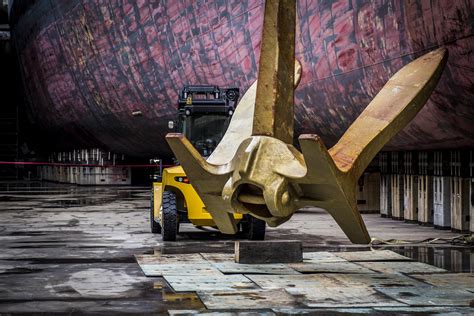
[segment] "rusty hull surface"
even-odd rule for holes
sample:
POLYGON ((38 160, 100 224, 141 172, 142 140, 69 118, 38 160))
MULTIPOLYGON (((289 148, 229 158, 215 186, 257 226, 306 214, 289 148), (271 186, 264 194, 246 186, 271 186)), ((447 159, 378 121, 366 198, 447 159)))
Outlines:
MULTIPOLYGON (((178 90, 186 83, 238 86, 244 91, 256 80, 260 50, 264 4, 262 0, 240 1, 106 1, 79 0, 63 1, 44 0, 35 2, 23 10, 23 0, 15 0, 13 10, 13 38, 20 62, 31 119, 51 136, 57 148, 65 148, 71 140, 84 146, 103 145, 111 150, 137 156, 165 155, 170 153, 163 136, 167 133, 167 121, 174 116, 178 90), (142 112, 142 116, 131 116, 137 110, 142 112)), ((440 83, 427 104, 412 123, 390 142, 386 149, 425 149, 473 147, 474 95, 473 85, 474 9, 472 1, 297 1, 296 58, 302 63, 303 71, 301 82, 295 93, 296 134, 315 133, 321 136, 326 146, 332 146, 394 73, 411 60, 442 45, 449 50, 450 59, 440 83)))

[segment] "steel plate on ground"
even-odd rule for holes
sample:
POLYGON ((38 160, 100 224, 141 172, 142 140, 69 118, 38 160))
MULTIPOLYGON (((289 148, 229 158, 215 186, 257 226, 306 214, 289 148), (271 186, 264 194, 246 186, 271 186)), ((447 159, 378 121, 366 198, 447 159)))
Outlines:
POLYGON ((301 274, 299 275, 244 275, 249 279, 256 283, 260 287, 265 289, 288 288, 308 288, 321 287, 323 288, 331 286, 338 286, 338 283, 332 278, 324 274, 301 274))
POLYGON ((470 315, 472 310, 468 307, 444 307, 438 306, 434 307, 415 307, 404 305, 405 306, 389 307, 356 307, 342 308, 334 307, 321 309, 307 308, 295 308, 291 309, 281 308, 275 308, 272 310, 280 315, 288 315, 372 315, 374 314, 379 315, 383 313, 390 315, 401 315, 399 314, 408 315, 414 314, 429 315, 470 315))
POLYGON ((296 304, 295 298, 282 289, 275 289, 271 290, 259 290, 235 292, 198 292, 198 295, 206 307, 206 308, 214 310, 227 310, 231 309, 235 310, 246 309, 254 309, 258 310, 276 308, 292 308, 298 305, 296 304))
POLYGON ((199 254, 172 254, 168 255, 158 254, 152 255, 135 255, 137 261, 140 265, 145 264, 168 264, 177 263, 181 264, 188 263, 206 263, 206 260, 199 254))
POLYGON ((447 272, 446 270, 430 265, 424 263, 418 262, 399 262, 394 261, 390 262, 359 262, 358 264, 364 267, 372 269, 372 270, 388 274, 393 273, 404 273, 408 274, 421 273, 440 273, 447 272))
POLYGON ((417 306, 434 306, 438 305, 445 306, 469 306, 473 303, 474 297, 474 293, 462 290, 451 288, 425 287, 421 288, 394 287, 392 288, 375 288, 380 292, 394 299, 407 304, 417 306))
POLYGON ((225 274, 271 274, 275 275, 279 274, 288 275, 301 274, 288 266, 284 264, 242 264, 231 262, 223 262, 221 263, 212 263, 212 265, 220 271, 225 274))
POLYGON ((206 260, 210 262, 216 263, 227 262, 235 262, 235 254, 233 253, 201 253, 201 256, 206 260))
POLYGON ((393 286, 401 287, 405 286, 410 287, 418 287, 429 286, 429 285, 402 274, 387 274, 376 273, 372 274, 331 274, 330 277, 334 279, 336 283, 342 286, 357 287, 367 287, 365 286, 373 287, 377 286, 384 287, 395 287, 393 286))
POLYGON ((468 307, 463 307, 441 306, 428 306, 424 307, 408 306, 403 307, 374 307, 372 313, 380 314, 381 312, 386 313, 390 315, 411 315, 415 314, 426 315, 468 315, 472 314, 472 308, 468 307))
POLYGON ((257 285, 243 275, 215 275, 199 276, 195 275, 181 276, 173 276, 165 275, 164 278, 176 292, 186 292, 209 291, 238 291, 256 289, 257 285))
POLYGON ((290 294, 299 297, 299 301, 308 307, 361 307, 384 306, 403 306, 403 304, 394 299, 388 297, 377 292, 373 289, 369 287, 326 287, 328 288, 319 287, 315 288, 287 288, 286 291, 290 294))
POLYGON ((413 274, 410 276, 436 286, 443 287, 457 288, 460 289, 465 289, 474 292, 474 273, 446 273, 444 274, 413 274))
POLYGON ((201 264, 199 263, 195 264, 191 264, 144 264, 140 265, 140 267, 146 276, 158 276, 169 275, 167 276, 175 275, 179 276, 186 275, 223 275, 220 271, 208 263, 201 264))
POLYGON ((303 254, 303 262, 306 263, 310 263, 329 262, 345 262, 346 260, 337 256, 333 253, 329 252, 306 252, 304 253, 303 254))
POLYGON ((339 252, 335 253, 336 256, 344 259, 348 261, 392 261, 394 260, 399 261, 404 260, 411 261, 411 259, 392 251, 388 250, 375 250, 371 251, 359 251, 343 252, 339 252))
POLYGON ((288 266, 294 269, 299 272, 304 273, 375 273, 367 268, 353 263, 347 262, 321 262, 317 263, 300 263, 288 264, 288 266))
POLYGON ((244 316, 251 316, 255 315, 262 316, 274 316, 278 315, 275 312, 266 310, 260 310, 257 312, 243 312, 221 311, 213 311, 193 310, 168 310, 169 316, 186 316, 195 315, 218 316, 233 316, 237 315, 244 316))

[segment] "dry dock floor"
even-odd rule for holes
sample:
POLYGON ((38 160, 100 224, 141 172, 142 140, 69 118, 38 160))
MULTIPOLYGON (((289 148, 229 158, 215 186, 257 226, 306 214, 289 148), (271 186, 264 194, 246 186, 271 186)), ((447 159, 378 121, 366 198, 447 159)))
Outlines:
MULTIPOLYGON (((437 314, 474 314, 474 257, 472 248, 452 244, 387 246, 377 248, 375 253, 369 247, 352 245, 335 223, 324 211, 313 209, 302 210, 281 227, 267 229, 267 240, 287 239, 303 241, 305 256, 303 264, 271 265, 237 265, 232 262, 233 241, 238 237, 224 236, 211 229, 200 230, 183 223, 177 242, 163 243, 158 235, 149 234, 149 189, 144 187, 83 187, 35 182, 1 182, 0 190, 0 314, 137 314, 171 314, 175 315, 236 313, 273 315, 288 314, 437 314)), ((363 215, 371 236, 383 239, 421 240, 432 237, 452 238, 458 234, 384 218, 376 214, 363 215)))

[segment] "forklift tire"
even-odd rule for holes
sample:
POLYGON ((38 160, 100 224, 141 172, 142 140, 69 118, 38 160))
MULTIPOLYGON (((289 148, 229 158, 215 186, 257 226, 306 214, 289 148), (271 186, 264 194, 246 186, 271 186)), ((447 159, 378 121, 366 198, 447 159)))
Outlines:
POLYGON ((248 231, 247 236, 248 240, 264 240, 265 236, 266 226, 266 222, 249 215, 248 218, 248 231))
POLYGON ((150 207, 150 216, 151 232, 155 234, 161 234, 161 229, 162 231, 161 225, 157 222, 155 221, 154 212, 154 190, 153 186, 151 190, 150 207))
POLYGON ((178 214, 176 204, 176 196, 174 192, 168 191, 163 192, 162 209, 162 237, 163 241, 175 241, 178 231, 178 214))

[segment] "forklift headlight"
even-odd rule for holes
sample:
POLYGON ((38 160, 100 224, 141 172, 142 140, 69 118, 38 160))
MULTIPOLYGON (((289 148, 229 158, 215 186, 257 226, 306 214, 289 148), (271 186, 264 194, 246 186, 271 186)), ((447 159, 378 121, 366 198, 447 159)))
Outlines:
POLYGON ((187 177, 177 176, 179 177, 176 177, 174 178, 176 182, 184 183, 189 184, 190 182, 189 178, 187 177))

